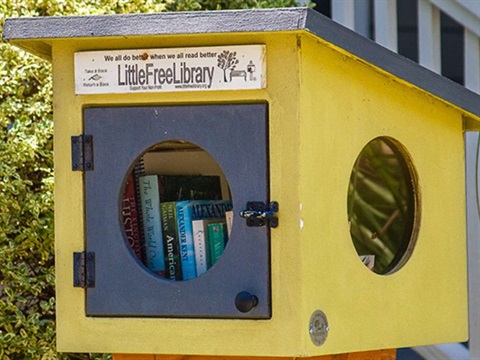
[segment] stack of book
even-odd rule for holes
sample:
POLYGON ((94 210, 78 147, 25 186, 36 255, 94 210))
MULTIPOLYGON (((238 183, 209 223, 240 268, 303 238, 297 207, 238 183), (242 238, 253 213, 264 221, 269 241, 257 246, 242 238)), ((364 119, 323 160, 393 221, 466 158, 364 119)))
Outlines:
POLYGON ((198 277, 212 267, 222 254, 229 238, 233 214, 231 200, 222 200, 220 180, 220 176, 164 175, 144 175, 136 168, 127 180, 123 196, 122 215, 126 238, 134 254, 153 272, 169 280, 188 280, 198 277))

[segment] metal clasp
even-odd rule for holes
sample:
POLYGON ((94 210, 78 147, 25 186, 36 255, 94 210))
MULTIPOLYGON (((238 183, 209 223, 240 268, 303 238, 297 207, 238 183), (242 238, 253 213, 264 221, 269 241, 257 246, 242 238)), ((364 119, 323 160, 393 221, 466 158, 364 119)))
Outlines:
POLYGON ((247 209, 240 212, 240 216, 246 219, 247 226, 252 227, 256 227, 269 226, 273 228, 278 227, 278 217, 274 214, 278 212, 279 205, 277 201, 273 201, 268 205, 263 202, 252 201, 247 203, 247 209))

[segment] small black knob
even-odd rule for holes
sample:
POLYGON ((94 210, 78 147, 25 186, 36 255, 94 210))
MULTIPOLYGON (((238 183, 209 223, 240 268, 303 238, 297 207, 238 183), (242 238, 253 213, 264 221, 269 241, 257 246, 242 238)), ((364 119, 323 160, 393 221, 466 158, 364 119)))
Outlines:
POLYGON ((258 305, 258 298, 254 295, 246 291, 241 291, 243 292, 238 293, 235 299, 235 304, 237 308, 239 311, 244 313, 248 312, 254 307, 258 305))

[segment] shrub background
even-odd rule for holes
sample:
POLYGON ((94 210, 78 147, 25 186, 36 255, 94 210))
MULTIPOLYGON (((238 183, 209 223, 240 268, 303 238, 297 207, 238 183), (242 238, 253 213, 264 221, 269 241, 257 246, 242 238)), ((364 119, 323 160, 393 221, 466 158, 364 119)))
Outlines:
MULTIPOLYGON (((108 359, 109 355, 77 354, 58 354, 55 349, 55 274, 54 270, 53 161, 52 84, 50 63, 28 54, 2 41, 0 45, 0 359, 108 359)), ((223 1, 205 0, 130 0, 0 0, 0 32, 6 17, 56 16, 196 10, 211 10, 249 8, 288 7, 297 5, 295 0, 227 0, 223 1)))

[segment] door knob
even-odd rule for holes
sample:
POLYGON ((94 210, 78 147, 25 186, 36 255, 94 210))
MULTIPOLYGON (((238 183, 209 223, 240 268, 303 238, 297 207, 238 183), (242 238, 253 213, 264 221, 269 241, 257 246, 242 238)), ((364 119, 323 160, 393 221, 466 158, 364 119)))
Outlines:
POLYGON ((246 291, 241 291, 243 292, 238 293, 235 299, 235 304, 238 310, 241 312, 245 313, 250 311, 253 307, 257 306, 258 302, 258 298, 254 295, 246 291))

